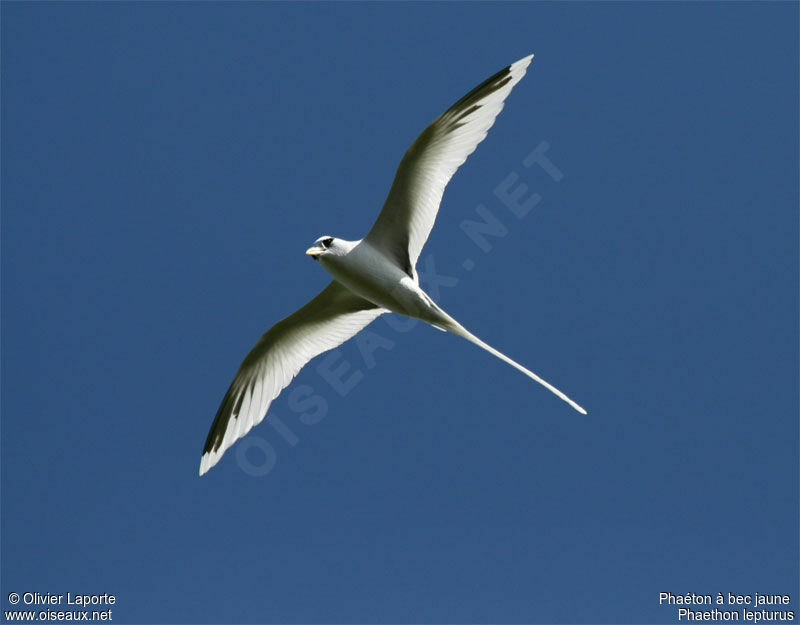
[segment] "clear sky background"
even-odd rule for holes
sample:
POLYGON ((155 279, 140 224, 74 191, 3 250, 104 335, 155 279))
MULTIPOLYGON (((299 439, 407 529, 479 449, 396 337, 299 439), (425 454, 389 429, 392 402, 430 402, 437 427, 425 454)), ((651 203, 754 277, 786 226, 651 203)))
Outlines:
POLYGON ((797 3, 390 4, 2 3, 2 609, 10 592, 114 593, 114 622, 131 623, 464 623, 661 623, 675 621, 675 609, 658 606, 658 593, 790 593, 798 607, 798 7, 797 3), (365 337, 311 363, 293 383, 315 400, 282 394, 268 418, 201 480, 197 474, 202 446, 219 403, 243 356, 265 330, 318 293, 329 277, 302 252, 322 233, 360 239, 379 211, 402 153, 430 120, 495 71, 532 52, 537 56, 488 137, 453 178, 420 265, 430 293, 470 330, 559 386, 590 411, 584 417, 510 367, 454 336, 382 317, 365 337), (507 180, 541 199, 527 215, 518 219, 495 190, 507 180), (479 204, 500 224, 486 253, 460 226, 478 218, 479 204), (544 141, 559 176, 523 161, 544 141))

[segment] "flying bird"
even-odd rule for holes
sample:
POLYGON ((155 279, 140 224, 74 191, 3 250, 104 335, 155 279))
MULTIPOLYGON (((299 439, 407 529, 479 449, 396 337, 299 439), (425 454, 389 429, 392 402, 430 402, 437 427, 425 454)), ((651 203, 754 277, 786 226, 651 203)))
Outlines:
POLYGON ((406 152, 400 163, 385 203, 375 223, 362 240, 350 241, 323 235, 305 252, 334 277, 329 285, 307 304, 269 329, 244 359, 218 409, 204 446, 199 473, 203 475, 218 462, 228 448, 264 418, 271 403, 311 359, 342 344, 384 313, 393 312, 422 320, 441 330, 460 336, 489 352, 539 383, 583 414, 585 410, 559 390, 523 366, 477 338, 443 310, 420 286, 416 269, 417 260, 434 224, 445 187, 455 172, 486 136, 514 86, 522 79, 532 59, 530 55, 501 70, 460 99, 426 128, 406 152))

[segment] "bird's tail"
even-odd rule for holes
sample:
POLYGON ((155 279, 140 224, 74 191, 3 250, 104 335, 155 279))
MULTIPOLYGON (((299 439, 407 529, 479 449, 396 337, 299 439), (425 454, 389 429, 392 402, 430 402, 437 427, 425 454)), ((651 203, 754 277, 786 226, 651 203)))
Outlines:
POLYGON ((439 308, 439 312, 445 317, 437 321, 436 326, 440 329, 448 331, 462 337, 478 346, 517 369, 549 390, 554 394, 566 402, 579 412, 587 415, 587 411, 561 391, 531 371, 481 340, 467 330, 455 320, 439 308))

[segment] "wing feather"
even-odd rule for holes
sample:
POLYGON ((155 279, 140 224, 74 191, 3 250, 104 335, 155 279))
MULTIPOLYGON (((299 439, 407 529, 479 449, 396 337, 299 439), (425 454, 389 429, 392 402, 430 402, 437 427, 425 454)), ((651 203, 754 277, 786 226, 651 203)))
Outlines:
POLYGON ((503 107, 505 100, 518 81, 524 76, 534 55, 530 55, 505 68, 482 83, 459 100, 425 129, 407 151, 400 164, 385 204, 374 225, 365 238, 392 258, 410 275, 414 276, 414 266, 434 224, 445 187, 455 172, 485 137, 503 107))
POLYGON ((278 323, 265 333, 245 358, 221 403, 210 430, 203 451, 200 467, 201 476, 217 463, 226 450, 264 418, 271 402, 291 381, 305 364, 317 355, 336 347, 353 336, 385 311, 353 293, 334 280, 320 294, 299 310, 278 323))

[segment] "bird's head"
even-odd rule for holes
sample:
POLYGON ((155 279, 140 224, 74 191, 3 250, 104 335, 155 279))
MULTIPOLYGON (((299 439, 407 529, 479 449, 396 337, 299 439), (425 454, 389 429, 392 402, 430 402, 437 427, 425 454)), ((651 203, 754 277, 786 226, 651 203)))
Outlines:
POLYGON ((315 242, 313 246, 306 250, 306 254, 318 261, 321 256, 332 255, 340 255, 346 252, 341 240, 326 235, 318 238, 315 242))

